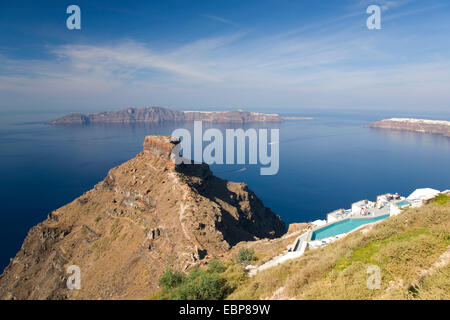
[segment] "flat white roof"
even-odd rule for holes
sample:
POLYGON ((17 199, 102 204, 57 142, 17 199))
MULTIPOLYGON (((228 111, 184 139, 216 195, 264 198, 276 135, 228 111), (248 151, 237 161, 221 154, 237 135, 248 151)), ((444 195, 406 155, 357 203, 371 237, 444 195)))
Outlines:
POLYGON ((420 188, 422 189, 417 189, 407 197, 407 200, 416 200, 425 199, 436 196, 441 191, 429 188, 420 188))

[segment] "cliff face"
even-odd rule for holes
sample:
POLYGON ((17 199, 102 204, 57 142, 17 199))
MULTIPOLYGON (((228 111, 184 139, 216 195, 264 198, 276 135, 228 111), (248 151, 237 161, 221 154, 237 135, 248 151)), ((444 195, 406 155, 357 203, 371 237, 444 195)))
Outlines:
POLYGON ((49 124, 56 125, 79 124, 110 123, 130 123, 141 122, 158 123, 166 121, 184 121, 184 116, 182 112, 156 107, 150 107, 148 108, 129 108, 124 110, 85 114, 78 113, 74 113, 64 116, 63 117, 50 122, 49 124))
POLYGON ((281 219, 263 204, 244 184, 225 181, 214 176, 206 164, 176 166, 171 159, 171 152, 178 141, 168 137, 150 136, 145 139, 144 150, 133 159, 111 170, 103 181, 77 199, 65 206, 50 213, 47 219, 30 230, 20 250, 0 277, 0 299, 126 299, 141 298, 156 290, 159 277, 169 267, 183 271, 204 259, 222 255, 238 242, 283 235, 285 226, 281 219), (69 265, 78 265, 81 271, 81 290, 68 290, 65 284, 69 275, 66 271, 69 265))
POLYGON ((236 123, 261 122, 280 122, 284 120, 276 114, 265 114, 252 112, 248 112, 240 110, 220 112, 181 111, 172 110, 158 107, 150 107, 146 108, 130 108, 118 111, 108 111, 99 113, 81 114, 76 112, 50 122, 48 124, 57 125, 80 124, 111 123, 159 123, 167 121, 192 121, 197 120, 221 123, 227 123, 231 122, 236 123))
POLYGON ((377 128, 395 130, 401 130, 419 132, 425 133, 438 134, 450 137, 450 121, 430 120, 421 119, 399 118, 393 118, 391 119, 385 119, 381 121, 372 123, 369 127, 377 128))

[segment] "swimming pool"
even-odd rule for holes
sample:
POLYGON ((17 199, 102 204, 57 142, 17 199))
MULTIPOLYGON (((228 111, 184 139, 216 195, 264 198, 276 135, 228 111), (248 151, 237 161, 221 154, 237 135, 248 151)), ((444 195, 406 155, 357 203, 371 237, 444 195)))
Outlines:
POLYGON ((349 232, 355 229, 360 226, 370 223, 386 219, 389 215, 385 215, 373 218, 351 218, 331 224, 313 232, 311 240, 318 240, 349 232))
POLYGON ((399 201, 396 205, 400 208, 410 205, 411 203, 407 201, 401 201, 400 203, 399 201))

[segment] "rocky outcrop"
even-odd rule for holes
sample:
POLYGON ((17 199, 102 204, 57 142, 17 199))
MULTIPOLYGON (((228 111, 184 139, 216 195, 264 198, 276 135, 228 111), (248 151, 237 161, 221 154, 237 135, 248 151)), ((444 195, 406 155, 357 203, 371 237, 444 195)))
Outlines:
POLYGON ((398 130, 411 131, 425 133, 438 134, 450 137, 450 121, 432 120, 421 119, 401 118, 393 118, 391 119, 385 119, 381 121, 372 123, 369 127, 376 128, 386 129, 393 130, 398 130))
POLYGON ((288 232, 287 232, 288 234, 295 233, 301 231, 303 231, 307 229, 313 225, 310 223, 291 223, 290 225, 289 223, 288 232))
POLYGON ((238 242, 277 237, 285 233, 285 225, 277 215, 263 205, 262 201, 244 184, 225 181, 214 176, 206 164, 181 165, 176 166, 173 161, 172 153, 179 140, 168 137, 150 136, 145 139, 143 151, 134 158, 110 171, 105 179, 80 197, 67 205, 50 213, 47 219, 30 230, 20 250, 0 277, 0 299, 127 299, 142 298, 157 290, 159 277, 168 267, 182 271, 206 259, 222 255, 238 242), (81 273, 81 290, 67 290, 66 283, 69 276, 66 269, 72 265, 79 266, 81 273))
POLYGON ((189 111, 183 111, 184 115, 185 121, 192 121, 199 120, 208 122, 225 123, 233 122, 234 123, 240 123, 263 122, 282 122, 284 119, 277 114, 268 114, 253 112, 248 112, 241 110, 233 110, 235 111, 213 112, 189 111))
POLYGON ((248 112, 241 110, 218 112, 186 111, 179 111, 158 107, 148 107, 146 108, 130 108, 118 111, 109 111, 98 113, 83 114, 79 113, 74 113, 64 116, 48 123, 54 125, 85 124, 108 123, 120 123, 124 124, 141 123, 160 123, 170 121, 193 121, 197 120, 210 122, 223 123, 240 123, 263 122, 280 122, 284 120, 278 114, 267 114, 252 112, 248 112))

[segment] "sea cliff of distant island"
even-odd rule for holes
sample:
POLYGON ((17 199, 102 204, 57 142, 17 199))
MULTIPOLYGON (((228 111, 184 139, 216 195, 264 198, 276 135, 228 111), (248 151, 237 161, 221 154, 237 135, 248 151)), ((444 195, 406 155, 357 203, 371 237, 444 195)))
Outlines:
POLYGON ((158 107, 148 107, 144 108, 129 108, 117 111, 108 111, 96 113, 89 113, 85 114, 79 113, 71 113, 48 123, 54 125, 86 124, 107 123, 121 123, 125 124, 140 123, 159 123, 171 121, 202 121, 218 123, 241 123, 264 122, 282 122, 284 119, 277 114, 269 114, 245 111, 241 110, 225 111, 216 111, 212 112, 206 111, 181 111, 158 107))
POLYGON ((443 135, 449 137, 450 137, 450 121, 436 120, 419 119, 407 118, 393 118, 389 119, 385 119, 371 124, 370 127, 375 128, 394 130, 414 131, 415 132, 427 133, 443 135))

